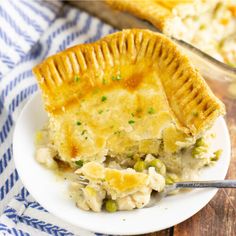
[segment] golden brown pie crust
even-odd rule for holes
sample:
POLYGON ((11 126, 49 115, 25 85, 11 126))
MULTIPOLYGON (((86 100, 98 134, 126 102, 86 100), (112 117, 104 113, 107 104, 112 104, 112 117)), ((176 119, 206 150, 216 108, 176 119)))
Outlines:
POLYGON ((150 22, 156 27, 162 31, 165 29, 166 34, 168 30, 166 25, 167 19, 172 18, 172 14, 171 9, 176 5, 180 2, 179 1, 173 0, 174 1, 154 0, 141 0, 137 1, 123 0, 106 0, 107 3, 113 8, 117 10, 124 11, 131 13, 136 16, 146 20, 150 22))
POLYGON ((146 30, 134 29, 123 31, 109 35, 94 43, 86 44, 75 46, 48 58, 40 64, 36 66, 33 70, 43 94, 46 110, 53 116, 59 115, 83 99, 92 91, 96 88, 107 90, 115 89, 114 83, 108 83, 105 87, 102 78, 106 73, 110 76, 115 73, 119 73, 121 68, 125 66, 128 68, 142 65, 145 69, 143 72, 122 80, 119 86, 130 91, 135 90, 145 78, 145 72, 154 71, 158 73, 171 113, 179 129, 186 134, 194 135, 198 135, 210 127, 217 117, 225 113, 225 108, 221 101, 215 97, 200 74, 193 66, 187 57, 183 55, 174 43, 163 35, 146 30), (81 80, 79 84, 75 82, 76 75, 81 80))

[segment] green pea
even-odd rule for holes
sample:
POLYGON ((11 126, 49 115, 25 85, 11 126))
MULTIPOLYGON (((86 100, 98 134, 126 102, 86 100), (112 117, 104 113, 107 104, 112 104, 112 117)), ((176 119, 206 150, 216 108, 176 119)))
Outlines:
POLYGON ((116 201, 112 200, 107 200, 105 203, 105 205, 106 211, 110 212, 110 213, 118 211, 117 210, 117 205, 116 201))
POLYGON ((195 146, 198 147, 203 146, 207 146, 207 144, 204 139, 205 138, 200 138, 196 140, 196 142, 195 146))
POLYGON ((137 172, 141 172, 146 169, 146 163, 143 161, 140 160, 136 162, 134 166, 134 168, 137 172))
POLYGON ((162 161, 158 159, 155 159, 153 160, 148 163, 150 165, 148 166, 155 167, 156 171, 162 175, 164 176, 166 173, 166 167, 162 161))
POLYGON ((218 161, 222 153, 222 149, 220 149, 216 151, 215 150, 214 155, 211 159, 211 161, 218 161))

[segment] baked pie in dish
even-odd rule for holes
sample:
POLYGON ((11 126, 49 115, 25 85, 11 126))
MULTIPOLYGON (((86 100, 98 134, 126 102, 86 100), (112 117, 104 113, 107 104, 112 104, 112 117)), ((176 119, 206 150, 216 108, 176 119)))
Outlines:
POLYGON ((213 0, 209 1, 203 0, 145 0, 141 1, 119 0, 106 0, 107 3, 114 8, 119 10, 129 12, 152 23, 156 27, 164 33, 175 37, 176 38, 181 39, 195 46, 218 60, 228 64, 236 68, 236 0, 230 0, 225 1, 221 0, 213 0))
POLYGON ((36 134, 36 157, 37 161, 67 178, 70 183, 69 191, 71 196, 76 202, 77 206, 85 210, 101 211, 103 204, 109 212, 120 210, 130 210, 143 207, 149 202, 152 191, 162 191, 166 184, 170 184, 176 181, 193 179, 196 171, 204 166, 214 163, 220 157, 220 150, 211 150, 211 140, 214 136, 208 131, 219 116, 225 113, 224 105, 211 91, 199 73, 193 66, 187 57, 182 54, 173 42, 163 35, 146 30, 130 29, 109 35, 94 43, 75 46, 48 58, 34 68, 33 70, 41 90, 49 120, 43 129, 36 134))

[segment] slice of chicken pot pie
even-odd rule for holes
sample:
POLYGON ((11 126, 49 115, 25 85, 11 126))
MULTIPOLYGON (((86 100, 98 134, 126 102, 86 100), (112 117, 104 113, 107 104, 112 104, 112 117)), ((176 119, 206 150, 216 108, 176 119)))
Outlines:
POLYGON ((188 60, 170 40, 163 35, 146 30, 140 30, 132 29, 112 34, 94 43, 75 46, 48 58, 40 64, 36 66, 33 70, 42 92, 45 108, 49 115, 49 122, 43 129, 36 134, 37 143, 36 160, 47 167, 64 173, 70 181, 70 194, 80 208, 86 210, 101 211, 103 204, 109 212, 120 210, 129 210, 145 206, 149 202, 151 191, 163 191, 165 183, 169 184, 179 180, 193 179, 195 177, 186 177, 187 170, 190 165, 193 171, 215 162, 220 157, 220 150, 211 150, 210 144, 213 136, 208 130, 219 116, 225 113, 224 105, 213 94, 201 76, 188 60))

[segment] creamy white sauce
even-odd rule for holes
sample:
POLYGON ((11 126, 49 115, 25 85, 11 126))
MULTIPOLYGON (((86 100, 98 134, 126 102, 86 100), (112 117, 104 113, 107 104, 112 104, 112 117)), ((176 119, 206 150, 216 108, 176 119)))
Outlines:
MULTIPOLYGON (((192 150, 191 141, 183 143, 183 142, 176 143, 183 148, 187 147, 185 151, 174 155, 163 154, 158 157, 165 165, 167 172, 161 175, 155 167, 150 167, 144 170, 143 173, 147 174, 149 179, 147 186, 129 193, 123 193, 117 196, 106 188, 106 183, 96 180, 92 181, 90 180, 87 186, 79 183, 78 179, 78 175, 83 175, 82 168, 76 170, 76 175, 74 172, 75 168, 68 169, 66 170, 58 167, 54 157, 59 158, 57 153, 49 139, 48 130, 47 127, 36 134, 36 152, 35 157, 38 162, 48 168, 53 170, 58 176, 58 174, 69 181, 70 185, 68 192, 71 197, 76 203, 78 207, 84 210, 101 211, 106 197, 110 195, 112 199, 116 201, 117 205, 117 210, 130 210, 143 207, 149 203, 151 192, 154 190, 159 192, 162 191, 165 186, 165 180, 180 181, 195 180, 199 179, 199 171, 206 166, 208 166, 213 163, 211 159, 214 155, 214 151, 211 144, 213 140, 213 135, 209 133, 205 134, 204 139, 207 146, 204 146, 205 150, 194 157, 192 155, 192 150)), ((107 168, 113 168, 119 170, 125 169, 127 171, 136 172, 132 167, 136 161, 126 157, 114 158, 107 159, 104 165, 107 168)), ((149 154, 142 158, 147 164, 156 159, 156 157, 150 154, 149 154)), ((139 158, 136 154, 135 158, 139 158)))

